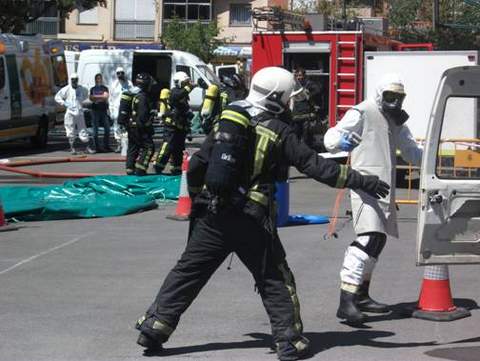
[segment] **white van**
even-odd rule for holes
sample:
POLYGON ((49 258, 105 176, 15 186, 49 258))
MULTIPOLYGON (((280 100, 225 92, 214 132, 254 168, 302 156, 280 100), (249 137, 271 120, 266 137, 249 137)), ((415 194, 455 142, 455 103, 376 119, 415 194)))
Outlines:
MULTIPOLYGON (((219 84, 219 80, 212 70, 200 59, 192 54, 180 51, 170 50, 144 50, 122 49, 95 49, 82 51, 80 55, 77 72, 79 76, 80 85, 81 84, 89 89, 94 85, 94 78, 96 73, 101 73, 103 77, 104 83, 107 87, 112 83, 115 78, 115 71, 118 66, 123 67, 127 77, 133 81, 137 73, 146 72, 153 76, 157 83, 154 91, 159 94, 154 94, 157 100, 161 89, 174 87, 172 77, 175 72, 179 71, 183 71, 188 74, 196 84, 201 77, 209 86, 212 83, 219 84)), ((196 87, 190 95, 190 105, 193 110, 198 110, 202 104, 204 92, 202 88, 196 87)))
POLYGON ((49 127, 54 125, 56 114, 56 105, 54 101, 54 94, 68 82, 63 45, 62 41, 44 41, 41 35, 29 36, 22 36, 7 34, 0 34, 0 142, 29 137, 34 145, 42 147, 47 144, 49 127))

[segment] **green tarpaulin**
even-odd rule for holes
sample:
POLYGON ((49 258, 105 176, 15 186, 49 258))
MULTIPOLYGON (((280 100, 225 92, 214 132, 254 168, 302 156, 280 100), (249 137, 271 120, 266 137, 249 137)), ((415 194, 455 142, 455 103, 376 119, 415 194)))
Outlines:
POLYGON ((180 181, 180 176, 146 176, 142 177, 130 176, 97 176, 74 181, 69 181, 60 186, 28 187, 23 186, 1 187, 0 192, 6 218, 13 218, 23 221, 30 221, 81 218, 106 217, 123 215, 156 208, 159 201, 178 198, 180 181))

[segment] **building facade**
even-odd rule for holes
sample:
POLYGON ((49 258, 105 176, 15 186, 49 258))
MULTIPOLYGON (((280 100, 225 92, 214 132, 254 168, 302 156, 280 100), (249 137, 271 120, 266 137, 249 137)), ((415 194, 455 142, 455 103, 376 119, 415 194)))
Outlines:
POLYGON ((288 0, 109 0, 106 8, 99 7, 82 12, 73 11, 65 22, 65 33, 58 33, 58 38, 68 41, 84 41, 113 43, 118 42, 158 42, 161 38, 162 31, 172 19, 177 18, 187 23, 200 22, 208 23, 215 19, 222 30, 220 36, 229 39, 229 43, 238 46, 245 46, 250 44, 253 25, 251 10, 256 7, 271 6, 280 6, 287 9, 288 0))

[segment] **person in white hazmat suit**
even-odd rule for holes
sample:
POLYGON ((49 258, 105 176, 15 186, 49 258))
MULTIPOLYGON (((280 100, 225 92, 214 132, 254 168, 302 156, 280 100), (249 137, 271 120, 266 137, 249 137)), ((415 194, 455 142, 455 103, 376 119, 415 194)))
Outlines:
POLYGON ((376 199, 359 190, 351 190, 351 201, 353 217, 353 226, 357 237, 346 250, 340 275, 341 281, 341 293, 337 317, 349 323, 363 323, 367 316, 361 312, 384 313, 389 312, 388 306, 372 300, 369 295, 370 279, 377 260, 386 243, 387 235, 398 237, 395 200, 396 164, 396 150, 399 149, 404 160, 419 166, 421 162, 422 150, 416 143, 408 127, 404 124, 408 118, 408 114, 401 108, 406 95, 403 82, 397 74, 387 74, 378 84, 375 98, 366 100, 350 109, 336 126, 326 132, 324 140, 326 149, 333 153, 340 151, 351 151, 351 167, 364 175, 375 175, 390 185, 390 195, 381 199, 376 199))
MULTIPOLYGON (((66 131, 66 135, 69 142, 70 148, 72 154, 77 154, 75 146, 75 140, 77 136, 84 143, 88 143, 90 138, 85 123, 83 107, 84 102, 88 100, 89 96, 89 90, 78 83, 78 75, 74 72, 70 78, 70 83, 58 91, 55 97, 55 101, 60 105, 66 108, 64 119, 64 126, 66 131)), ((87 144, 86 152, 90 154, 96 153, 87 144)))
POLYGON ((122 67, 116 67, 116 79, 112 83, 109 88, 110 92, 109 105, 110 118, 111 117, 113 122, 114 136, 117 143, 117 146, 115 150, 116 154, 120 152, 122 147, 122 139, 125 144, 128 140, 128 135, 126 130, 122 127, 118 125, 118 119, 120 103, 121 96, 123 92, 127 91, 131 91, 133 88, 133 83, 126 78, 125 71, 122 67))

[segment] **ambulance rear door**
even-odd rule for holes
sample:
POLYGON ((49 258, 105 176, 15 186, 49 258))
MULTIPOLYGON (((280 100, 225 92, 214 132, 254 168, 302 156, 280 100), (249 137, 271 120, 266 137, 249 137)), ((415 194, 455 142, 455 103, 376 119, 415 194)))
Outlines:
POLYGON ((440 81, 430 118, 422 163, 418 215, 417 250, 417 265, 436 264, 457 264, 480 263, 480 141, 478 137, 478 125, 480 117, 480 66, 455 67, 445 71, 440 81), (475 136, 465 137, 467 129, 475 129, 475 136))
POLYGON ((11 110, 10 101, 9 86, 7 76, 6 62, 4 56, 0 56, 0 130, 4 129, 8 127, 9 120, 11 116, 11 110))

